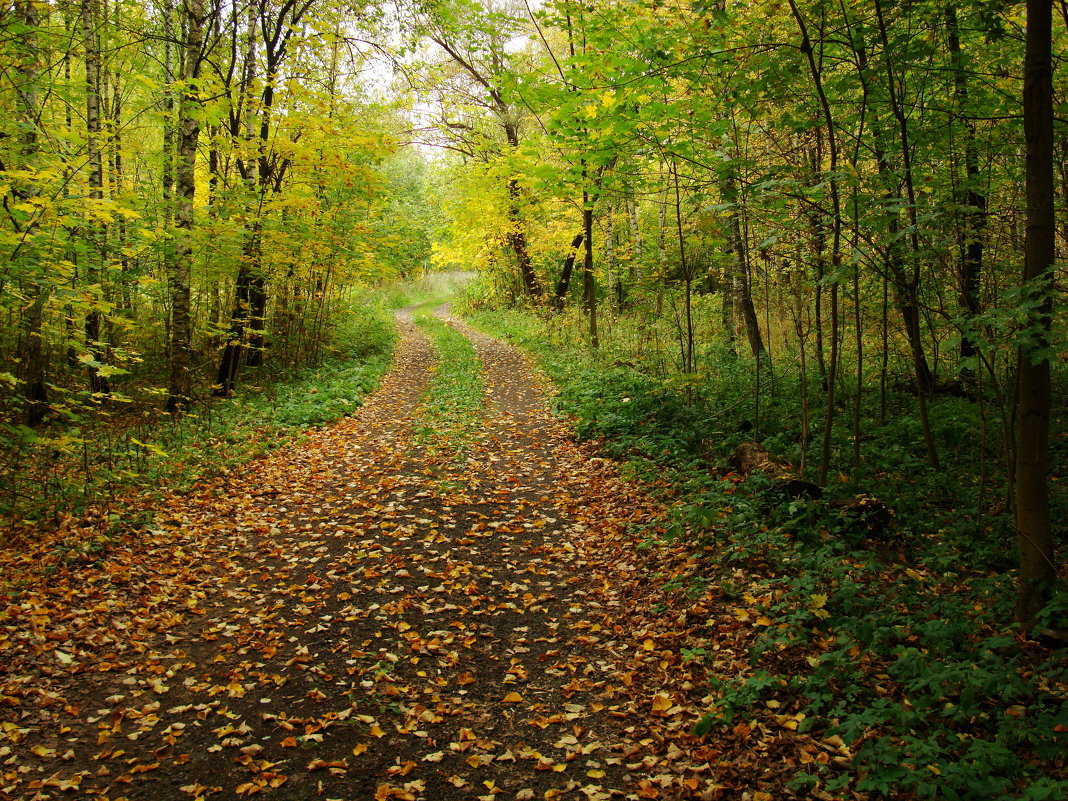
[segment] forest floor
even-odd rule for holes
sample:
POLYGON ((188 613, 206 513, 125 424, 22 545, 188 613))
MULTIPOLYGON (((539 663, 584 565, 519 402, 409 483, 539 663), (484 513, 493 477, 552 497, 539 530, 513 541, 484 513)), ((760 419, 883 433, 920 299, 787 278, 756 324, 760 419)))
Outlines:
MULTIPOLYGON (((398 319, 402 334, 392 369, 357 414, 231 474, 223 475, 155 509, 152 529, 122 537, 101 553, 65 556, 46 544, 9 547, 1 559, 7 602, 0 615, 0 797, 135 799, 435 799, 781 798, 798 761, 832 766, 850 759, 846 746, 797 733, 797 717, 776 708, 697 738, 692 727, 713 704, 708 674, 731 678, 747 672, 746 648, 760 622, 737 612, 714 586, 681 581, 701 571, 700 560, 681 549, 642 546, 664 510, 593 450, 575 445, 565 422, 551 415, 539 380, 520 353, 438 312, 471 339, 482 365, 486 392, 478 439, 467 452, 445 453, 414 435, 416 417, 436 365, 432 344, 403 311, 398 319)), ((89 522, 65 522, 64 542, 93 535, 89 522)))

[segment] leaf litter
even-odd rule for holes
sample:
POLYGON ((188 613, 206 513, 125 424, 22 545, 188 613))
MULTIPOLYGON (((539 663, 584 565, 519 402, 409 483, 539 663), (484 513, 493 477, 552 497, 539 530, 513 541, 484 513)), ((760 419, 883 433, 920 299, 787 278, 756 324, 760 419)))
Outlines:
MULTIPOLYGON (((550 414, 539 379, 519 352, 464 325, 443 309, 438 315, 470 338, 484 367, 485 414, 474 454, 452 460, 429 455, 410 433, 435 363, 430 341, 401 313, 402 338, 393 367, 356 415, 256 462, 159 506, 152 531, 126 536, 95 561, 57 563, 44 545, 3 553, 7 605, 0 613, 0 792, 4 797, 130 799, 183 798, 491 799, 781 798, 784 782, 799 763, 849 761, 845 744, 818 742, 796 731, 802 715, 782 704, 701 737, 692 729, 716 703, 708 678, 735 679, 751 672, 745 652, 758 627, 710 585, 698 593, 663 590, 665 582, 702 572, 701 557, 681 547, 643 548, 635 530, 657 526, 664 509, 588 446, 574 445, 566 423, 550 414)), ((91 535, 95 521, 70 519, 61 528, 68 539, 91 535)))

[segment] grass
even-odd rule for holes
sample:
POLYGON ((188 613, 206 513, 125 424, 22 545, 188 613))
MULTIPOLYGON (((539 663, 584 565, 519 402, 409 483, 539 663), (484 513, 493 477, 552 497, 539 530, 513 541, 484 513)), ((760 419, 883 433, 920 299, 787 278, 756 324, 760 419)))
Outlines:
POLYGON ((437 357, 437 363, 429 390, 419 410, 415 424, 415 442, 426 448, 432 458, 442 458, 452 461, 462 461, 473 451, 481 423, 484 398, 484 387, 480 362, 470 341, 462 334, 435 317, 432 310, 439 302, 428 302, 414 313, 413 321, 431 337, 437 357))

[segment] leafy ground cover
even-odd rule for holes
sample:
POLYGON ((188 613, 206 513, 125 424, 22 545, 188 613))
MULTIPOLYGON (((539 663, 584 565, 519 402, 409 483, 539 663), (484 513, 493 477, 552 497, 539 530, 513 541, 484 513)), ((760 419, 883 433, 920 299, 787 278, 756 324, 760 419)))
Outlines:
MULTIPOLYGON (((731 614, 753 632, 743 642, 745 670, 717 665, 721 645, 713 635, 688 652, 689 661, 706 666, 711 696, 694 732, 713 739, 759 720, 791 720, 798 730, 841 745, 841 754, 804 754, 784 782, 800 795, 944 798, 1062 798, 1068 791, 1068 658, 1050 642, 1024 641, 1008 626, 1014 594, 1011 528, 1005 514, 989 502, 992 480, 979 474, 976 446, 982 423, 974 403, 944 398, 932 411, 943 440, 955 445, 956 475, 927 471, 901 431, 911 424, 907 397, 897 397, 889 423, 879 426, 867 408, 868 455, 862 474, 837 479, 826 489, 830 501, 872 493, 897 513, 889 529, 825 501, 790 497, 760 474, 744 479, 725 466, 733 446, 753 436, 752 370, 725 356, 716 360, 718 372, 683 387, 677 377, 659 376, 632 351, 611 348, 597 358, 568 336, 564 325, 515 312, 479 312, 475 322, 534 351, 557 387, 556 406, 573 417, 579 436, 598 440, 604 450, 628 461, 630 474, 655 490, 668 507, 666 526, 648 529, 648 550, 689 553, 694 562, 687 575, 671 575, 661 583, 665 607, 679 595, 702 596, 715 586, 731 614)), ((759 411, 764 443, 780 456, 799 462, 797 391, 780 375, 779 397, 759 411)), ((834 444, 846 464, 851 442, 843 435, 834 444)), ((710 631, 724 623, 710 618, 710 631)))

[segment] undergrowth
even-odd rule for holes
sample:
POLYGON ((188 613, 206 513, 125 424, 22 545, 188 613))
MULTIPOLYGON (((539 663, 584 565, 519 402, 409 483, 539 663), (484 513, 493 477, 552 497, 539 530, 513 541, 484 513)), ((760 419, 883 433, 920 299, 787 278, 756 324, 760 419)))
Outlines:
MULTIPOLYGON (((781 370, 756 399, 752 363, 711 345, 703 351, 701 377, 681 377, 634 348, 610 341, 593 355, 566 317, 547 320, 523 313, 479 310, 468 315, 476 324, 533 352, 557 388, 556 407, 572 418, 579 438, 598 439, 604 452, 625 460, 627 471, 664 497, 671 509, 662 537, 717 556, 705 566, 722 599, 745 598, 763 624, 749 654, 753 672, 746 678, 709 676, 716 700, 695 730, 704 735, 773 706, 802 713, 798 731, 850 748, 850 761, 804 764, 792 778, 796 793, 841 797, 852 791, 878 798, 971 799, 1060 799, 1068 796, 1068 658, 1061 652, 1019 637, 1011 623, 1015 589, 1011 520, 1005 511, 997 448, 982 435, 981 411, 973 400, 946 396, 932 402, 932 423, 951 469, 943 473, 926 467, 911 396, 892 393, 884 423, 874 393, 862 401, 864 463, 857 470, 850 464, 849 407, 843 408, 833 447, 833 477, 820 500, 792 497, 759 472, 745 479, 726 468, 726 458, 742 440, 757 439, 778 458, 797 464, 802 460, 797 375, 781 370), (857 511, 856 497, 873 497, 893 510, 891 525, 875 525, 857 511)), ((1068 594, 1062 591, 1047 612, 1047 622, 1063 616, 1068 594)), ((1056 519, 1065 520, 1065 497, 1055 497, 1056 519)), ((1066 445, 1060 421, 1055 429, 1055 449, 1066 445)))
POLYGON ((182 491, 206 476, 233 469, 267 451, 295 442, 307 428, 325 425, 358 409, 362 398, 373 389, 388 366, 396 334, 387 305, 366 300, 355 305, 336 326, 321 364, 277 377, 247 371, 237 392, 230 399, 200 398, 186 414, 175 418, 161 412, 163 395, 137 409, 97 409, 81 418, 57 419, 38 430, 7 424, 0 433, 0 486, 6 487, 0 499, 0 510, 7 535, 32 532, 38 537, 66 516, 106 517, 112 529, 136 527, 148 523, 147 515, 120 501, 135 492, 182 491))

